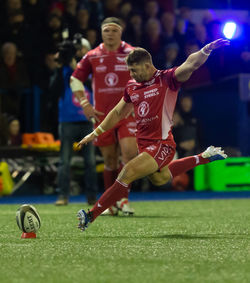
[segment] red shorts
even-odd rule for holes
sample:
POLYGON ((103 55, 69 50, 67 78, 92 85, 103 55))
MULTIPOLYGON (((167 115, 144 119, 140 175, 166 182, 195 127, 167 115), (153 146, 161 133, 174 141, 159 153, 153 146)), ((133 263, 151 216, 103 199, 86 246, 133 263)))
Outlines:
POLYGON ((176 151, 175 148, 176 146, 174 140, 170 138, 171 139, 163 140, 158 140, 154 141, 150 140, 142 140, 138 141, 138 143, 139 153, 146 152, 152 156, 154 158, 158 165, 159 169, 163 168, 164 167, 170 163, 173 159, 176 151))
MULTIPOLYGON (((130 116, 127 118, 122 120, 113 128, 107 131, 101 135, 95 138, 93 142, 95 146, 106 146, 118 143, 119 140, 126 137, 135 137, 136 127, 136 123, 134 117, 130 116)), ((99 124, 95 125, 97 127, 98 125, 99 124)))

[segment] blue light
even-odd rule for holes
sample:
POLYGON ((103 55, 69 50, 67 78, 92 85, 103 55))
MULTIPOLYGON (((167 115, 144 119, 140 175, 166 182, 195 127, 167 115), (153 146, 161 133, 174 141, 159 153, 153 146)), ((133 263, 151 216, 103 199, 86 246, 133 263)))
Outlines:
POLYGON ((228 39, 232 39, 235 35, 237 26, 235 22, 226 22, 223 28, 223 32, 224 36, 228 39))

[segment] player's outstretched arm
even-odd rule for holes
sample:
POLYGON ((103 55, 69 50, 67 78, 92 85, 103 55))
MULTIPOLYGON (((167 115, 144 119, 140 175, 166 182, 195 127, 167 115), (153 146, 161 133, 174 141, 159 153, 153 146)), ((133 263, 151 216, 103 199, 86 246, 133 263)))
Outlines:
POLYGON ((132 103, 126 103, 123 98, 122 98, 118 104, 112 109, 99 126, 92 132, 88 135, 83 138, 78 144, 78 147, 82 147, 83 145, 88 143, 92 141, 96 137, 100 135, 108 130, 112 128, 122 119, 127 116, 127 114, 131 112, 133 105, 132 103))
POLYGON ((230 44, 230 41, 225 39, 220 38, 206 45, 200 50, 197 52, 191 54, 182 65, 179 66, 175 71, 175 75, 177 79, 177 81, 182 82, 183 82, 187 81, 195 70, 199 68, 202 64, 204 64, 213 50, 226 46, 230 44))

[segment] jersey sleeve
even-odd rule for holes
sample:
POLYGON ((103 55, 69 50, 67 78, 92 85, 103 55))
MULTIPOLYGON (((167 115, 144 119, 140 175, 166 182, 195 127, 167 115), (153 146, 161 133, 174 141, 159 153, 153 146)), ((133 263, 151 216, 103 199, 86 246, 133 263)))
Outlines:
POLYGON ((126 103, 132 103, 131 99, 127 91, 127 88, 125 88, 123 98, 126 103))
POLYGON ((178 82, 175 75, 175 70, 178 68, 176 67, 169 69, 164 71, 163 74, 163 76, 168 85, 171 90, 176 91, 181 87, 181 82, 178 82))
POLYGON ((78 79, 84 83, 87 79, 89 75, 92 71, 91 63, 90 62, 88 52, 81 60, 77 65, 77 67, 73 73, 72 76, 78 79))

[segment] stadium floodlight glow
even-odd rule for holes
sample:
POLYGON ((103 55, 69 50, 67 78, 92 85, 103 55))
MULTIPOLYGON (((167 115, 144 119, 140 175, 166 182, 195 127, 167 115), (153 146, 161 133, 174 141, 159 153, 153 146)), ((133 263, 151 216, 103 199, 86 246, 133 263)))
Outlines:
POLYGON ((236 23, 231 21, 232 22, 226 22, 223 28, 223 32, 224 36, 228 39, 232 39, 235 35, 237 26, 236 23))

